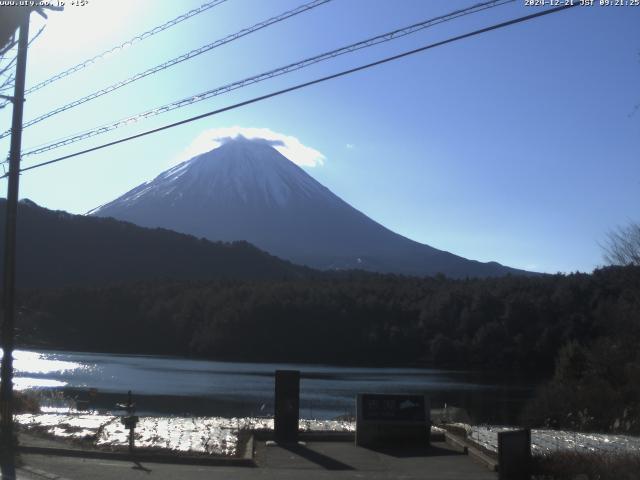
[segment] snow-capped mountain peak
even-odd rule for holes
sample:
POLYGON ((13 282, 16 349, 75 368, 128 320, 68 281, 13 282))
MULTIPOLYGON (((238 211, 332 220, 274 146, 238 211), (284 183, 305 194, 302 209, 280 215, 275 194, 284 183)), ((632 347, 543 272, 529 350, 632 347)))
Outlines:
POLYGON ((90 214, 101 215, 105 211, 120 207, 131 206, 144 199, 169 199, 173 204, 185 196, 190 197, 234 200, 240 200, 245 203, 257 201, 274 206, 282 207, 301 196, 309 198, 332 195, 329 191, 310 176, 301 168, 290 161, 265 141, 255 140, 247 140, 243 136, 226 142, 218 148, 190 159, 163 172, 153 180, 135 188, 113 202, 93 210, 90 214))
POLYGON ((408 239, 385 228, 346 203, 281 154, 268 141, 238 137, 224 142, 221 146, 168 169, 151 181, 142 184, 109 203, 88 213, 97 216, 110 216, 148 227, 161 227, 214 240, 245 240, 277 256, 317 268, 354 268, 398 273, 431 274, 442 272, 451 276, 483 276, 503 274, 510 270, 498 264, 471 261, 408 239))

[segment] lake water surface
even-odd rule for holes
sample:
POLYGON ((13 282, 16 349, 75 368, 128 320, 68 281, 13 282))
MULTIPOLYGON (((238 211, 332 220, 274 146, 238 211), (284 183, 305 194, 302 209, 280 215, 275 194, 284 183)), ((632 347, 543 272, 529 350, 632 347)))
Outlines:
POLYGON ((16 350, 14 354, 16 371, 14 383, 17 390, 36 389, 45 397, 61 392, 70 397, 84 397, 88 388, 96 388, 99 392, 97 402, 100 409, 113 409, 116 401, 124 401, 127 390, 132 390, 140 414, 177 415, 261 416, 273 414, 274 371, 278 369, 295 369, 301 371, 301 417, 328 419, 354 412, 354 398, 358 392, 378 392, 419 393, 429 395, 434 409, 445 405, 464 407, 475 421, 505 423, 513 420, 525 401, 532 395, 533 385, 520 379, 506 378, 484 373, 416 368, 371 368, 300 364, 248 363, 197 360, 169 357, 105 354, 34 350, 16 350))

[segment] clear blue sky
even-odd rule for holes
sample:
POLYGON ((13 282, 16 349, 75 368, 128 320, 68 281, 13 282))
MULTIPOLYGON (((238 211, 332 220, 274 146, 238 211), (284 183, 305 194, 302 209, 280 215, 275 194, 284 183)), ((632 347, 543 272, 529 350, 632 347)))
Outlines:
MULTIPOLYGON (((442 47, 400 61, 203 120, 142 139, 22 174, 20 195, 46 207, 81 214, 116 197, 167 168, 204 129, 234 126, 267 128, 294 137, 325 155, 324 164, 305 170, 339 196, 385 226, 415 240, 473 259, 547 272, 590 271, 603 262, 600 245, 609 229, 640 217, 640 112, 632 114, 640 99, 640 7, 579 7, 442 47)), ((25 130, 23 146, 27 148, 334 48, 476 3, 472 1, 416 0, 336 0, 268 28, 25 130)), ((177 55, 299 5, 303 0, 231 0, 27 98, 25 120, 177 55)), ((34 84, 67 67, 201 4, 204 0, 176 1, 168 0, 90 0, 86 6, 51 14, 44 33, 33 43, 29 53, 27 85, 34 84)), ((343 57, 225 95, 66 148, 24 160, 25 166, 210 110, 300 82, 534 11, 520 1, 432 28, 403 39, 343 57)), ((10 107, 0 111, 1 130, 10 127, 10 107)), ((33 16, 32 31, 44 23, 33 16)), ((8 151, 7 138, 0 143, 1 152, 8 151)))

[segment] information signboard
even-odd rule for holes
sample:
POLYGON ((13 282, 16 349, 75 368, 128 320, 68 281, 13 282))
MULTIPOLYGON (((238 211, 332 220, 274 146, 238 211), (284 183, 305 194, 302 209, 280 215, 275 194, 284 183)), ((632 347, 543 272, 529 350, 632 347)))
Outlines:
POLYGON ((431 423, 430 418, 430 405, 428 399, 422 394, 383 394, 363 393, 358 395, 356 409, 357 414, 356 423, 356 444, 362 446, 379 446, 403 444, 413 444, 427 446, 429 441, 431 423))

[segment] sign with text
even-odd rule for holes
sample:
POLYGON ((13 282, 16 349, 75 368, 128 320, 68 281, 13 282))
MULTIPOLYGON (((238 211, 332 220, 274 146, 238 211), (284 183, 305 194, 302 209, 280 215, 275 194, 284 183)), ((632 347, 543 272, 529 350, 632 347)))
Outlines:
POLYGON ((430 405, 428 399, 422 394, 382 394, 364 393, 358 395, 356 409, 357 413, 356 426, 356 444, 362 446, 379 446, 411 443, 425 446, 429 445, 430 425, 430 405))
POLYGON ((362 394, 362 414, 364 420, 415 421, 426 422, 425 401, 424 395, 397 395, 375 394, 362 394))

